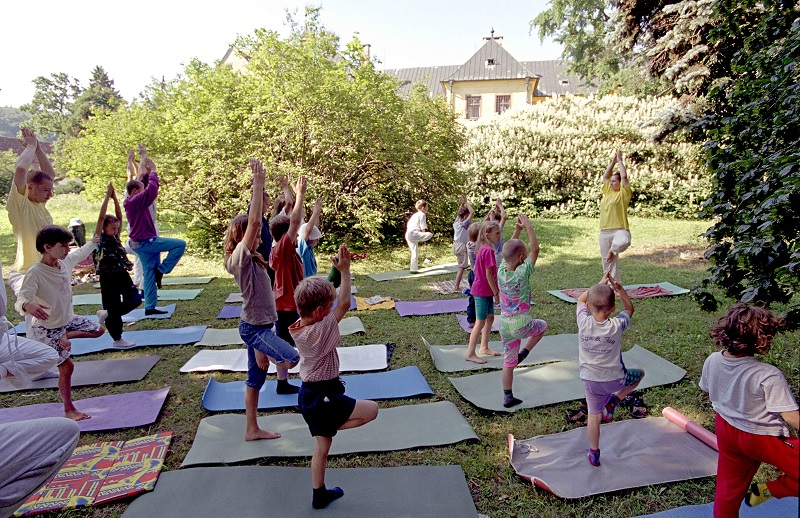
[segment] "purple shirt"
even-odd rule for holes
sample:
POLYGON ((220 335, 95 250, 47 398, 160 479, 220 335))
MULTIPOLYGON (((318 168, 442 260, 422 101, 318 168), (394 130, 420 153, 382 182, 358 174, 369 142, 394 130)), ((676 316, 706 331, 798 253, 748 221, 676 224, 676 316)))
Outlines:
POLYGON ((149 173, 147 184, 144 190, 134 195, 127 197, 123 203, 128 221, 130 226, 129 237, 132 241, 145 241, 158 235, 155 224, 149 208, 155 201, 157 197, 159 188, 159 180, 157 172, 153 171, 149 173))

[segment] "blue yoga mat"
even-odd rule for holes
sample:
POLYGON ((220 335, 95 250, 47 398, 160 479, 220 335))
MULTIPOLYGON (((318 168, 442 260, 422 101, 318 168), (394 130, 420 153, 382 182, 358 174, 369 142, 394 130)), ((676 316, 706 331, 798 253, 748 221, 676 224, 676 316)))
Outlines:
POLYGON ((139 347, 192 344, 201 341, 207 326, 190 326, 182 328, 135 331, 123 332, 123 339, 134 342, 134 346, 127 348, 113 347, 113 338, 107 333, 97 338, 81 338, 72 340, 71 356, 75 356, 107 350, 119 350, 139 347))
MULTIPOLYGON (((400 369, 374 373, 345 376, 340 377, 345 383, 346 395, 356 399, 365 399, 378 400, 404 398, 434 394, 417 366, 408 366, 400 369)), ((220 382, 211 377, 203 395, 202 403, 205 410, 217 412, 236 410, 241 411, 245 410, 244 403, 245 381, 220 382)), ((276 394, 277 380, 267 380, 259 394, 258 410, 297 407, 297 394, 282 395, 276 394)), ((289 380, 293 385, 300 386, 300 380, 289 380)))
MULTIPOLYGON (((240 318, 242 309, 242 306, 224 305, 222 309, 218 315, 217 314, 217 319, 225 319, 240 318)), ((351 295, 350 300, 350 305, 349 310, 356 310, 357 307, 355 297, 351 295)), ((338 298, 334 300, 333 309, 337 306, 338 302, 338 298)))
MULTIPOLYGON (((122 316, 122 321, 126 323, 136 322, 145 319, 161 319, 170 318, 174 313, 176 308, 176 304, 171 304, 167 306, 160 306, 156 308, 167 311, 167 314, 145 315, 145 309, 136 309, 127 314, 122 316)), ((14 327, 16 333, 22 335, 26 334, 26 324, 24 320, 14 327)), ((92 321, 97 322, 98 318, 96 314, 90 315, 83 315, 83 317, 92 321)))
MULTIPOLYGON (((739 512, 739 518, 765 518, 798 516, 798 505, 799 499, 796 497, 788 497, 779 499, 775 498, 770 499, 759 505, 754 507, 750 507, 742 503, 739 512)), ((638 518, 713 518, 713 502, 707 504, 681 507, 647 515, 642 515, 638 518)))

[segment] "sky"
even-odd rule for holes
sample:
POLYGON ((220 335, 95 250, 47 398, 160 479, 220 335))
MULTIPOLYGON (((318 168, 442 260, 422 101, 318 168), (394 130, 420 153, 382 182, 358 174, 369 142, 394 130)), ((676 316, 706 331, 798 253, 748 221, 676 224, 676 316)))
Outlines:
POLYGON ((255 28, 265 28, 287 35, 286 10, 298 12, 297 19, 301 20, 306 5, 321 6, 322 24, 347 43, 356 32, 361 42, 371 44, 371 54, 381 60, 380 69, 462 64, 469 59, 494 27, 495 37, 504 36, 503 46, 519 61, 559 59, 562 47, 551 41, 540 42, 536 35, 529 35, 529 22, 548 6, 548 0, 444 0, 243 0, 207 1, 138 0, 134 2, 113 2, 106 0, 38 0, 34 2, 4 1, 2 6, 3 22, 0 32, 0 47, 5 50, 0 81, 0 106, 19 106, 30 101, 34 92, 32 79, 63 71, 87 86, 91 70, 98 64, 105 69, 124 98, 131 101, 154 79, 173 79, 193 57, 209 64, 221 59, 237 35, 251 34, 255 28))

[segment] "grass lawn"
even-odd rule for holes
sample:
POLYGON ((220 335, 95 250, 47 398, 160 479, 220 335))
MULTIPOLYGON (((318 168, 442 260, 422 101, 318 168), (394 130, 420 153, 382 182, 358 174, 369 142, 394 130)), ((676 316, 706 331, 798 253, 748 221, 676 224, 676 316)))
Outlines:
MULTIPOLYGON (((367 311, 358 314, 368 332, 343 338, 343 346, 390 342, 397 344, 389 368, 417 365, 436 394, 431 400, 450 400, 457 406, 482 440, 477 443, 376 454, 352 455, 330 458, 329 467, 365 467, 460 464, 464 470, 478 511, 491 517, 602 516, 629 517, 713 500, 714 478, 646 487, 571 501, 564 500, 535 488, 515 475, 508 461, 506 437, 510 432, 520 439, 572 429, 564 420, 564 411, 577 406, 575 401, 541 408, 520 410, 510 415, 482 411, 461 399, 444 374, 436 371, 419 335, 436 344, 465 344, 468 338, 451 315, 400 318, 395 311, 367 311)), ((702 313, 688 296, 635 300, 636 311, 631 327, 624 333, 624 348, 640 345, 689 371, 680 383, 646 390, 645 399, 652 416, 660 416, 661 408, 671 406, 713 431, 713 413, 706 394, 697 387, 703 361, 714 349, 707 332, 722 310, 716 314, 702 313)), ((210 414, 201 408, 201 397, 210 374, 179 374, 178 369, 198 351, 192 345, 100 353, 80 358, 76 361, 132 357, 158 353, 163 358, 143 380, 132 384, 75 388, 74 399, 172 386, 160 418, 152 427, 81 435, 80 444, 137 437, 161 431, 176 432, 165 469, 177 469, 189 449, 200 420, 210 414)), ((575 307, 547 294, 548 289, 586 287, 601 277, 596 220, 574 219, 570 220, 534 220, 542 251, 533 279, 535 316, 547 320, 551 334, 576 332, 575 307)), ((702 276, 708 264, 701 260, 680 260, 679 251, 702 251, 703 241, 698 235, 708 227, 708 222, 660 220, 632 218, 633 243, 620 262, 624 283, 668 282, 691 289, 702 276)), ((212 275, 217 276, 194 301, 179 302, 175 315, 169 320, 144 320, 125 329, 138 330, 203 324, 215 328, 233 328, 238 322, 215 319, 228 293, 239 291, 233 279, 223 271, 221 258, 207 259, 186 256, 172 275, 212 275)), ((449 277, 428 277, 378 283, 366 277, 366 273, 407 268, 409 253, 405 247, 369 250, 368 258, 354 263, 355 283, 362 296, 383 295, 406 301, 453 297, 434 294, 426 284, 449 277)), ((793 388, 800 383, 799 331, 779 336, 766 360, 780 367, 793 388)), ((66 195, 52 199, 48 205, 56 223, 66 225, 70 217, 81 217, 91 234, 99 205, 88 203, 78 196, 66 195)), ((421 257, 432 257, 434 265, 453 261, 450 234, 440 234, 429 244, 421 245, 421 257)), ((56 390, 0 395, 0 407, 60 401, 56 390)), ((0 259, 7 268, 13 260, 15 245, 4 209, 0 208, 0 259)), ((62 513, 61 516, 117 516, 125 510, 128 501, 103 507, 62 513)), ((310 459, 263 461, 258 463, 309 467, 310 459)), ((164 235, 180 236, 180 228, 162 219, 161 226, 164 235)), ((213 374, 216 378, 227 381, 246 378, 244 373, 213 374)), ((420 400, 379 402, 381 408, 422 402, 420 400)), ((77 312, 87 315, 101 308, 81 306, 77 312)), ((771 472, 763 467, 756 479, 766 481, 771 472)), ((74 288, 75 294, 96 291, 84 285, 74 288)), ((16 321, 10 289, 9 316, 16 321)), ((620 410, 619 419, 630 419, 628 410, 620 410)), ((511 235, 512 225, 506 225, 506 237, 511 235)))

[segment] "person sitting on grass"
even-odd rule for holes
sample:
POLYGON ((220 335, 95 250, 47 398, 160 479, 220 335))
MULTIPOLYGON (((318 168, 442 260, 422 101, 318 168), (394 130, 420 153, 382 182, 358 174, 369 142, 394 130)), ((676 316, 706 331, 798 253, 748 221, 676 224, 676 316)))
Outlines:
POLYGON ((99 323, 106 326, 113 340, 113 347, 130 347, 136 344, 122 338, 122 317, 140 305, 143 297, 132 281, 129 273, 133 268, 119 237, 122 215, 122 211, 113 185, 109 183, 106 195, 101 207, 95 233, 101 237, 97 254, 98 264, 97 271, 99 275, 103 308, 97 312, 99 323), (106 214, 109 199, 114 199, 115 215, 106 214))
POLYGON ((509 408, 523 402, 513 395, 512 385, 514 368, 527 357, 534 346, 540 341, 548 327, 544 320, 534 319, 530 316, 531 298, 530 278, 539 254, 539 245, 533 226, 527 217, 523 214, 518 217, 513 237, 503 246, 503 260, 498 271, 498 285, 500 292, 501 313, 499 323, 504 352, 504 359, 502 375, 502 385, 504 397, 503 407, 509 408), (526 248, 524 242, 518 239, 523 228, 527 231, 530 253, 526 248), (526 338, 525 347, 520 350, 521 339, 526 338))
POLYGON ((463 194, 459 199, 460 205, 456 218, 453 223, 454 233, 453 252, 457 259, 458 264, 458 268, 453 293, 459 293, 464 271, 470 268, 467 246, 469 239, 468 230, 474 215, 474 210, 467 199, 463 194))
POLYGON ((77 409, 72 402, 71 389, 71 378, 74 368, 70 356, 71 338, 97 338, 106 331, 103 326, 84 317, 75 315, 73 309, 71 283, 73 268, 88 257, 101 240, 98 234, 78 250, 69 253, 69 245, 73 238, 70 232, 59 226, 49 225, 42 228, 36 236, 36 247, 42 255, 41 261, 32 266, 26 272, 15 307, 20 313, 33 315, 33 323, 29 333, 32 338, 53 348, 59 355, 58 367, 59 371, 58 388, 64 404, 65 416, 76 421, 91 417, 77 409))
POLYGON ((754 354, 767 354, 778 331, 785 325, 785 321, 764 309, 737 303, 712 327, 711 336, 715 345, 725 350, 709 355, 704 364, 699 385, 702 390, 708 393, 716 414, 715 427, 719 451, 714 508, 714 517, 737 516, 743 497, 746 506, 758 505, 773 496, 777 498, 798 496, 798 474, 800 470, 800 439, 787 428, 787 423, 797 430, 800 426, 800 410, 790 387, 781 371, 776 367, 758 360, 754 354), (762 463, 773 465, 784 474, 766 483, 757 483, 752 480, 762 463))
POLYGON ((644 376, 644 371, 640 369, 627 368, 622 361, 621 350, 621 334, 629 326, 634 307, 628 295, 618 282, 606 272, 602 279, 579 297, 576 310, 579 335, 579 354, 580 376, 585 388, 588 411, 587 433, 590 447, 586 452, 589 463, 593 466, 600 466, 600 453, 599 444, 601 419, 604 423, 613 421, 614 412, 618 404, 638 386, 644 376), (615 291, 620 294, 624 308, 615 318, 610 316, 615 310, 615 291))
POLYGON ((348 310, 350 295, 350 253, 345 245, 341 245, 337 257, 333 258, 334 266, 340 271, 342 282, 337 305, 334 309, 332 304, 337 297, 332 283, 318 277, 305 278, 295 290, 294 297, 300 317, 290 328, 301 356, 300 373, 302 383, 298 397, 298 405, 312 435, 316 437, 316 447, 311 460, 312 490, 312 508, 321 510, 334 500, 343 496, 343 490, 338 487, 327 489, 325 485, 325 473, 328 455, 333 439, 337 431, 361 426, 375 419, 378 414, 378 404, 369 400, 355 400, 345 395, 345 387, 339 376, 339 361, 337 349, 341 341, 338 325, 348 310))

